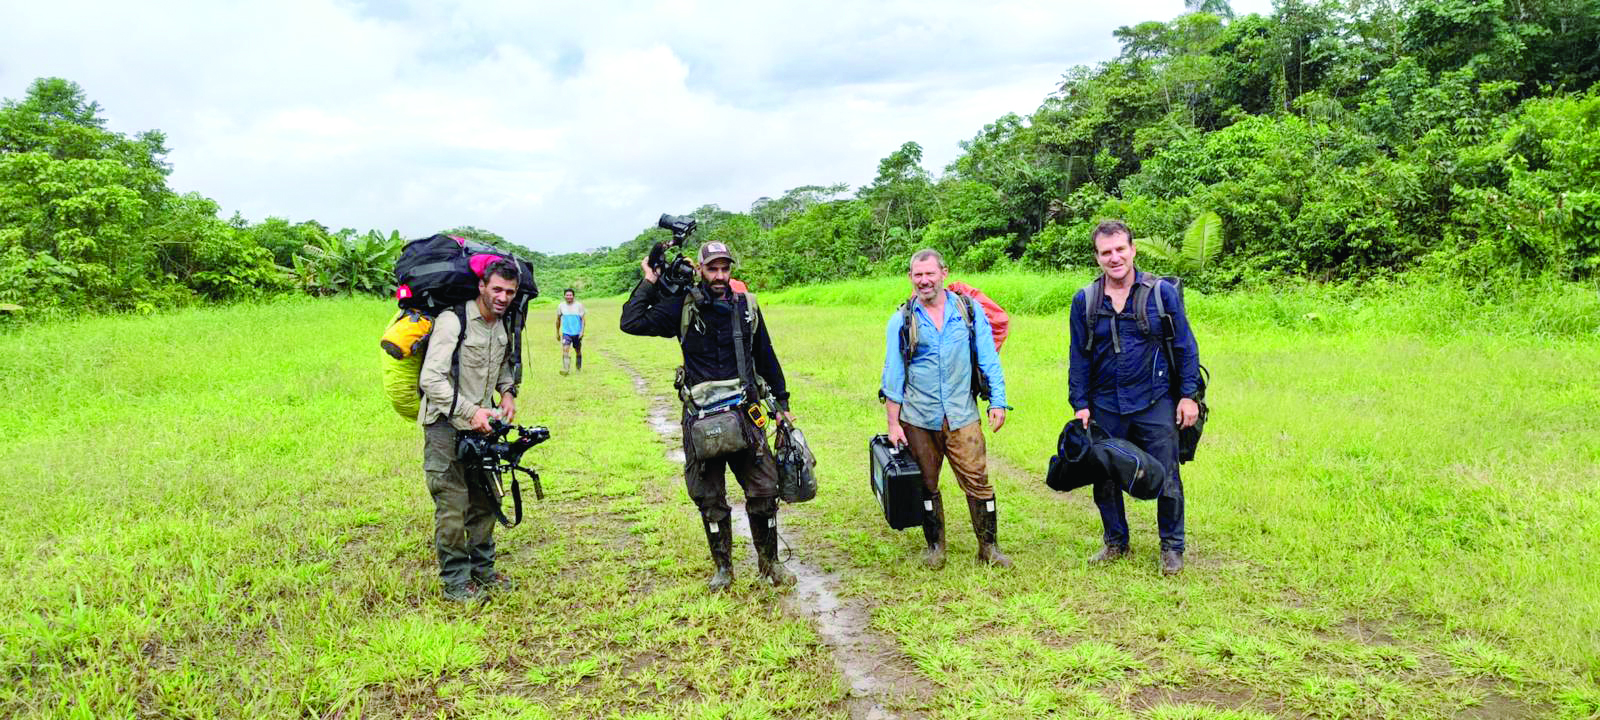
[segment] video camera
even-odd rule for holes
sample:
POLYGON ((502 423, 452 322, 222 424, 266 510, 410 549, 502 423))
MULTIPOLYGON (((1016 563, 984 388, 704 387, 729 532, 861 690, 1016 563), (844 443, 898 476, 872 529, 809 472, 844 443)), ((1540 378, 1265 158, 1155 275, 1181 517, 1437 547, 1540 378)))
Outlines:
POLYGON ((522 515, 521 492, 515 472, 520 471, 529 476, 534 486, 537 500, 545 498, 538 472, 520 464, 521 457, 530 448, 551 438, 548 428, 541 426, 530 427, 508 424, 496 419, 491 419, 491 433, 463 432, 459 434, 457 451, 458 457, 467 467, 469 483, 492 499, 499 522, 509 528, 521 523, 522 515), (499 506, 504 494, 502 476, 508 473, 512 476, 511 493, 514 501, 515 521, 508 520, 499 506), (507 437, 512 430, 516 431, 515 440, 507 437))
POLYGON ((697 228, 697 221, 691 216, 676 216, 663 213, 658 220, 658 227, 672 231, 673 240, 656 243, 652 248, 648 257, 648 265, 657 273, 659 286, 669 295, 678 295, 686 291, 694 282, 695 272, 694 265, 679 251, 674 259, 669 263, 666 259, 667 250, 678 250, 697 228))

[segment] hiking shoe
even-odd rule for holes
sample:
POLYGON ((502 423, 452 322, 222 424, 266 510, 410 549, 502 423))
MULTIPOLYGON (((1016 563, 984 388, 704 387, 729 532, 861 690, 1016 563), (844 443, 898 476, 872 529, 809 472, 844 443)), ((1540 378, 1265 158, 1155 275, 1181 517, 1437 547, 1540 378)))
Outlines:
POLYGON ((1128 554, 1128 546, 1124 545, 1105 545, 1095 554, 1089 558, 1088 563, 1092 565, 1097 564, 1107 563, 1121 558, 1128 554))
POLYGON ((447 601, 465 605, 474 603, 485 602, 488 598, 488 593, 475 583, 469 582, 461 585, 446 585, 443 589, 443 599, 447 601))
POLYGON ((473 582, 483 590, 491 593, 508 592, 515 589, 515 582, 508 576, 495 570, 491 575, 473 575, 473 582))
POLYGON ((1163 550, 1160 557, 1161 574, 1170 576, 1179 574, 1182 571, 1184 564, 1182 552, 1173 550, 1163 550))

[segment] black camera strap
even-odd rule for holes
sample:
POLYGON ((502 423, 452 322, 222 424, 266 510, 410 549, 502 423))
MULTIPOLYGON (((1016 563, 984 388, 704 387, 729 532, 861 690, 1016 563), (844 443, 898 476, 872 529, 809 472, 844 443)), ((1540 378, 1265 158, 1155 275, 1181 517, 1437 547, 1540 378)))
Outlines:
POLYGON ((490 471, 480 467, 468 466, 467 471, 473 484, 478 485, 478 491, 489 499, 498 522, 508 528, 516 527, 522 520, 523 515, 520 485, 514 470, 511 474, 511 485, 510 494, 513 500, 514 520, 508 518, 502 509, 498 470, 490 471))
POLYGON ((515 469, 511 473, 511 495, 513 500, 515 521, 509 521, 504 513, 500 502, 495 502, 495 511, 498 521, 507 528, 512 528, 520 524, 523 518, 522 501, 519 482, 516 476, 515 469))
POLYGON ((746 403, 757 403, 756 388, 750 368, 744 337, 744 328, 745 318, 748 311, 748 302, 745 293, 732 293, 733 299, 732 337, 735 345, 736 369, 744 391, 746 403))

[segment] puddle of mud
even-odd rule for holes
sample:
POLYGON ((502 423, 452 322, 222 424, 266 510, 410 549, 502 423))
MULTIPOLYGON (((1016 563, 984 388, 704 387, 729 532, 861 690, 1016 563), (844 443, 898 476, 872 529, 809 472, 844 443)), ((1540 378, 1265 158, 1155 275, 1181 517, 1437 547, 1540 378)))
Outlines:
MULTIPOLYGON (((782 599, 783 608, 792 614, 812 620, 820 637, 831 648, 837 667, 851 689, 847 704, 854 720, 889 720, 900 717, 921 718, 920 712, 898 715, 884 705, 900 699, 919 706, 934 694, 934 689, 925 679, 895 667, 900 654, 893 640, 872 631, 870 609, 863 603, 842 598, 837 591, 841 584, 839 574, 827 572, 792 554, 784 564, 797 578, 796 586, 782 599)), ((651 398, 647 422, 668 446, 667 457, 677 463, 684 462, 680 425, 667 398, 656 396, 651 398)), ((751 536, 743 503, 732 504, 732 518, 735 534, 745 537, 751 536)), ((637 393, 650 398, 648 382, 630 366, 619 361, 618 365, 631 375, 637 393)), ((791 528, 785 538, 802 546, 803 542, 791 528)))

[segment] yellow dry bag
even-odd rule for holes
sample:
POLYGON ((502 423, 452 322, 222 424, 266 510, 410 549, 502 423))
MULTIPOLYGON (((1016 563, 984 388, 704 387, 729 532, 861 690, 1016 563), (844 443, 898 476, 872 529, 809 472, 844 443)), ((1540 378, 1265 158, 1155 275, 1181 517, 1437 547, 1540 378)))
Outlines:
POLYGON ((432 319, 415 310, 401 310, 389 324, 380 341, 384 353, 381 357, 384 393, 397 413, 403 418, 415 422, 420 410, 420 390, 418 382, 424 355, 421 351, 432 328, 432 319))

